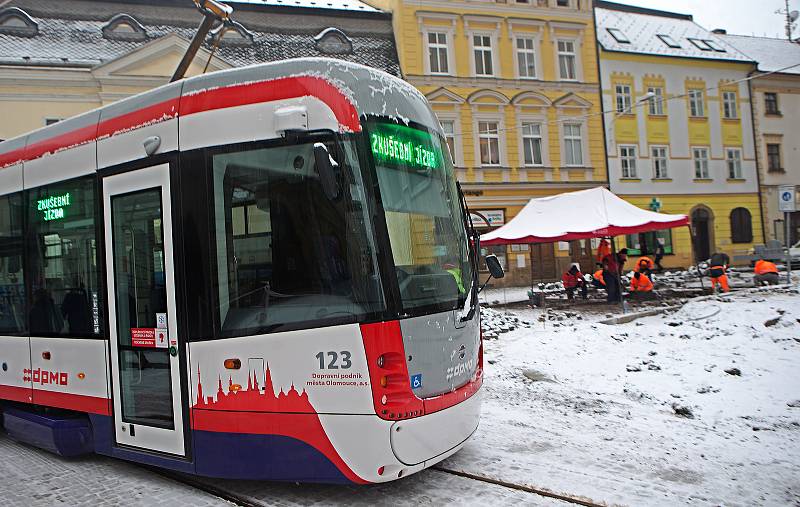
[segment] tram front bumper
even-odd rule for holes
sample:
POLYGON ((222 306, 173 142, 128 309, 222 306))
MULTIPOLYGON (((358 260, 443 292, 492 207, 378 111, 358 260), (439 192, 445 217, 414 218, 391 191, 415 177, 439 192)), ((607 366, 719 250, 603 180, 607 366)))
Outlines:
MULTIPOLYGON (((445 453, 461 445, 474 433, 478 426, 480 417, 482 392, 479 391, 468 399, 451 407, 431 414, 415 418, 396 422, 391 426, 390 435, 392 451, 398 460, 407 465, 414 465, 429 461, 438 461, 437 457, 445 458, 445 453)), ((425 463, 428 467, 434 463, 425 463)))

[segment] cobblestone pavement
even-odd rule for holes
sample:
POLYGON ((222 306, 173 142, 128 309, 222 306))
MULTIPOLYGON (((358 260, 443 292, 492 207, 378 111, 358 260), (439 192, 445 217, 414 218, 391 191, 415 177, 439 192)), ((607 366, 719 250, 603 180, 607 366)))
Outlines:
MULTIPOLYGON (((161 476, 137 465, 97 455, 68 459, 13 441, 0 431, 0 496, 3 507, 54 506, 114 506, 118 505, 133 506, 231 506, 228 502, 185 484, 161 476)), ((254 503, 273 506, 350 505, 442 505, 448 503, 463 505, 499 505, 518 504, 542 506, 567 504, 532 494, 456 476, 436 470, 427 470, 398 481, 374 486, 346 486, 204 479, 200 481, 254 503)))
POLYGON ((73 459, 66 459, 42 450, 17 443, 0 431, 0 496, 3 506, 75 506, 80 505, 103 506, 123 505, 130 506, 149 506, 164 505, 173 506, 188 505, 200 507, 213 506, 231 506, 228 502, 193 488, 160 476, 140 467, 122 461, 94 455, 73 459))

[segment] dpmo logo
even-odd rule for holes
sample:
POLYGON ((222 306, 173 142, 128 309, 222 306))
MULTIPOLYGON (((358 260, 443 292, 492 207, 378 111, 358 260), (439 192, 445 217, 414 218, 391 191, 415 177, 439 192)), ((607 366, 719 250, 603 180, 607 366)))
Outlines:
POLYGON ((64 372, 52 372, 38 368, 34 370, 28 369, 23 369, 23 382, 32 382, 33 384, 48 385, 46 384, 60 385, 64 386, 68 385, 68 373, 64 372))

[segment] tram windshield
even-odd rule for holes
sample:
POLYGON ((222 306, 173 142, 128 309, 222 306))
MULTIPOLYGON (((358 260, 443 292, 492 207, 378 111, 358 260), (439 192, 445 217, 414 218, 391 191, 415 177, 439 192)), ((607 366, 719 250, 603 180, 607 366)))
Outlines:
POLYGON ((473 273, 463 215, 450 157, 445 155, 446 145, 443 139, 425 130, 392 123, 373 122, 368 125, 369 141, 375 164, 396 273, 404 309, 410 311, 431 307, 453 309, 462 307, 467 300, 473 278, 473 273))

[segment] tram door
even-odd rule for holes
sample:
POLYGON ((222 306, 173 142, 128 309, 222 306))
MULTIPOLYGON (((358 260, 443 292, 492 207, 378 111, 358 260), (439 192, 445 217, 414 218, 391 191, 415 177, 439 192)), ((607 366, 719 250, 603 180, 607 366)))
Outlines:
POLYGON ((111 355, 112 385, 116 442, 121 445, 162 452, 180 456, 185 455, 182 392, 180 380, 181 360, 177 337, 169 173, 169 165, 165 164, 103 178, 103 189, 111 355))

